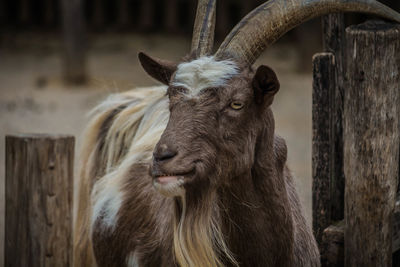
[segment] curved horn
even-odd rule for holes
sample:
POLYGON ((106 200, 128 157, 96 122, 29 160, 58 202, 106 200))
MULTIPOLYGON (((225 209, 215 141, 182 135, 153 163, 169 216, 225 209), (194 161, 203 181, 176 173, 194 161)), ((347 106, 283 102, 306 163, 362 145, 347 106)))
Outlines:
POLYGON ((375 15, 391 20, 396 21, 400 23, 400 14, 386 6, 374 0, 270 0, 255 9, 241 20, 234 28, 225 39, 216 53, 216 57, 220 57, 224 55, 232 56, 236 59, 251 65, 267 47, 273 43, 291 29, 310 19, 330 13, 341 12, 360 12, 375 15))
POLYGON ((195 21, 191 48, 191 52, 196 54, 196 58, 210 53, 213 47, 214 38, 214 34, 216 15, 216 0, 199 0, 198 3, 195 21))

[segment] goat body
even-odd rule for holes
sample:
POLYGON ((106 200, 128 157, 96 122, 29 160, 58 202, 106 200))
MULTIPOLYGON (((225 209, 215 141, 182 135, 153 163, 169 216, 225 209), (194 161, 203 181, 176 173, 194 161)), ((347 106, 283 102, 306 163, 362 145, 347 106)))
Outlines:
MULTIPOLYGON (((150 89, 141 89, 113 96, 98 107, 87 134, 83 171, 80 192, 79 214, 92 214, 77 224, 75 257, 77 261, 89 263, 96 261, 98 266, 236 266, 319 266, 319 254, 312 232, 306 224, 294 186, 292 177, 286 165, 287 150, 284 140, 274 134, 274 120, 269 106, 259 108, 259 119, 244 118, 243 122, 247 127, 241 130, 241 136, 223 136, 221 141, 225 147, 212 151, 206 145, 192 150, 194 154, 218 154, 209 159, 219 162, 216 167, 209 161, 196 169, 205 169, 201 176, 209 179, 192 179, 183 186, 184 191, 164 190, 163 195, 156 189, 152 172, 159 167, 152 165, 152 151, 157 151, 156 144, 159 139, 170 138, 167 142, 197 145, 191 140, 182 141, 185 135, 194 135, 190 128, 204 137, 208 128, 191 114, 190 119, 207 128, 201 129, 194 125, 185 125, 186 130, 172 125, 175 120, 171 116, 168 106, 168 97, 164 95, 167 87, 158 87, 150 89), (167 124, 175 130, 168 138, 167 124), (94 251, 81 249, 82 247, 92 247, 94 251), (87 197, 91 191, 92 201, 87 197), (93 251, 94 259, 90 255, 93 251)), ((245 78, 235 81, 233 88, 249 82, 252 70, 246 70, 245 78)), ((188 164, 175 162, 175 173, 179 173, 179 167, 188 164)), ((181 124, 187 113, 175 121, 181 124)), ((203 162, 210 155, 198 155, 203 162)))

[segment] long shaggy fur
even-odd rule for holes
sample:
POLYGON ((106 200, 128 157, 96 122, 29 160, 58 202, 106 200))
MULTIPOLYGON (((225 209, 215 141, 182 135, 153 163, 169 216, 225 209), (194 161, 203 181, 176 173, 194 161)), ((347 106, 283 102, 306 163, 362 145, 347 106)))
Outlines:
MULTIPOLYGON (((74 266, 96 266, 93 254, 91 236, 94 227, 100 227, 107 231, 113 231, 118 222, 117 215, 126 197, 124 188, 128 182, 129 174, 132 167, 139 163, 150 164, 154 148, 166 126, 169 114, 165 86, 137 89, 124 93, 112 95, 98 106, 91 113, 91 121, 86 131, 82 153, 81 177, 77 186, 79 193, 75 196, 77 204, 74 237, 74 266), (100 220, 101 224, 94 224, 100 220)), ((198 213, 193 211, 188 215, 184 196, 175 209, 173 224, 173 243, 174 253, 170 255, 181 267, 192 266, 223 266, 220 257, 233 264, 238 265, 225 243, 220 227, 221 223, 215 205, 216 199, 205 200, 198 213)), ((133 251, 127 260, 131 265, 134 257, 136 263, 138 255, 133 251)))
POLYGON ((84 135, 83 145, 81 152, 80 178, 75 187, 77 192, 75 196, 76 210, 74 228, 74 266, 95 266, 90 236, 90 230, 93 220, 103 212, 107 212, 105 222, 108 226, 112 225, 122 200, 114 198, 118 193, 124 177, 121 169, 133 162, 149 162, 155 145, 165 128, 169 114, 166 102, 165 92, 166 86, 159 86, 150 88, 140 88, 124 93, 112 95, 98 106, 91 113, 91 120, 84 135))

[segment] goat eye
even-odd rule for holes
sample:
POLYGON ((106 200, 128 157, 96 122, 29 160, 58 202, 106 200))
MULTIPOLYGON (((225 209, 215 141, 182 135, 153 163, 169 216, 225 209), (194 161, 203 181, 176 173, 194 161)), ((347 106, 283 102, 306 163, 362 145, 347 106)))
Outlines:
POLYGON ((235 102, 237 101, 233 102, 230 104, 230 106, 232 109, 239 110, 243 108, 244 104, 240 102, 235 102))

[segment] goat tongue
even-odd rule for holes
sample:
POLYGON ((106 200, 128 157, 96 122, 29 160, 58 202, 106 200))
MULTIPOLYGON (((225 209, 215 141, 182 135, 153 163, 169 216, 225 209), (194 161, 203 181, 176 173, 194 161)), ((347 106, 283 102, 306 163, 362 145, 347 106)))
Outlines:
POLYGON ((159 176, 161 177, 157 177, 157 179, 156 179, 158 183, 162 184, 166 184, 171 183, 178 181, 178 176, 159 176))

